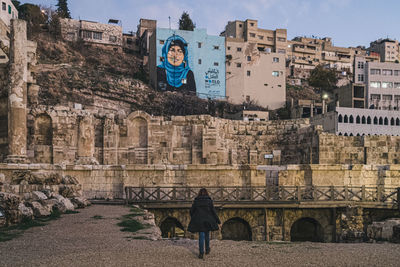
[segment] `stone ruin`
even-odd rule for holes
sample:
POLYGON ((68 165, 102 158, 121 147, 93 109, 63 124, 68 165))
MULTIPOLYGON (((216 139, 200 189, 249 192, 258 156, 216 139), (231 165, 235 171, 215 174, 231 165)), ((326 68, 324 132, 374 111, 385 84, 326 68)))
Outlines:
POLYGON ((68 175, 62 176, 57 173, 47 173, 18 170, 13 172, 10 184, 6 183, 5 174, 0 174, 1 179, 0 186, 0 209, 3 215, 3 219, 0 219, 0 226, 6 226, 19 223, 24 219, 31 219, 49 216, 52 212, 57 211, 64 213, 67 211, 72 211, 78 208, 83 208, 91 204, 89 201, 82 197, 81 187, 76 179, 68 175))

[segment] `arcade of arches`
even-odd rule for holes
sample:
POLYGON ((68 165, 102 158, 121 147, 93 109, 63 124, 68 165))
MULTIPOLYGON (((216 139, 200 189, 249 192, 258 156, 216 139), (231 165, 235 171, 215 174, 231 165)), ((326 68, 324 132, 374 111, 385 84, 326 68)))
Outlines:
MULTIPOLYGON (((399 211, 387 210, 383 211, 374 209, 350 208, 338 208, 292 209, 270 208, 266 209, 256 208, 251 209, 229 208, 217 209, 217 211, 223 227, 219 231, 211 232, 211 238, 232 240, 275 241, 300 241, 323 242, 334 242, 336 241, 351 242, 354 237, 364 232, 364 227, 373 220, 379 220, 386 218, 389 214, 395 216, 399 211), (355 235, 349 235, 349 231, 355 232, 355 235)), ((169 209, 162 208, 158 209, 148 209, 155 214, 156 224, 160 227, 164 237, 183 237, 196 238, 196 234, 188 232, 187 228, 190 220, 189 209, 185 208, 175 209, 169 209)))

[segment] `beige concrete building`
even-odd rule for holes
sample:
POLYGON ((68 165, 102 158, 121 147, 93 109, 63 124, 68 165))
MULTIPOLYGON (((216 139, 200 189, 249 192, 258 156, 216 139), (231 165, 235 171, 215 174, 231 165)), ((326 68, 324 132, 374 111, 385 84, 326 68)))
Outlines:
POLYGON ((92 43, 106 45, 117 46, 121 47, 123 39, 122 34, 122 28, 120 25, 112 23, 113 24, 106 24, 95 22, 83 20, 78 20, 70 19, 64 18, 66 19, 60 19, 61 29, 61 34, 63 38, 68 41, 74 41, 81 40, 92 43))
POLYGON ((248 20, 242 21, 237 20, 233 21, 229 21, 226 27, 224 32, 220 34, 226 37, 242 39, 247 42, 256 43, 257 45, 257 49, 261 51, 281 53, 284 54, 286 53, 287 41, 287 29, 282 29, 270 30, 258 28, 258 21, 256 20, 246 19, 248 20))
POLYGON ((379 53, 381 62, 399 62, 399 41, 387 38, 385 39, 379 39, 375 41, 370 43, 370 46, 369 50, 373 52, 379 53))
POLYGON ((18 17, 18 12, 14 5, 13 5, 11 0, 3 0, 1 1, 0 14, 0 19, 8 28, 10 25, 11 18, 12 19, 17 19, 18 17))
POLYGON ((284 106, 286 98, 286 80, 285 55, 281 53, 262 51, 258 50, 259 44, 251 42, 238 38, 226 38, 226 95, 229 102, 240 104, 244 102, 253 102, 261 106, 271 109, 276 109, 284 106))
POLYGON ((145 56, 149 56, 150 44, 150 38, 153 33, 156 29, 157 27, 157 21, 155 20, 145 19, 141 18, 139 22, 138 27, 136 34, 140 53, 145 56))

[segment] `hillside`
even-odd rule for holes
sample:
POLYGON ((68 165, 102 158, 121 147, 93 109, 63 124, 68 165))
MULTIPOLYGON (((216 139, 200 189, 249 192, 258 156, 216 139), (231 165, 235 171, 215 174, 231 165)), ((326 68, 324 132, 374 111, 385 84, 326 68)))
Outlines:
MULTIPOLYGON (((141 67, 142 61, 138 55, 121 52, 116 52, 112 50, 84 44, 81 42, 71 43, 55 40, 46 33, 42 33, 34 39, 38 44, 38 65, 37 82, 40 87, 39 96, 40 104, 49 105, 71 105, 71 103, 79 103, 89 106, 96 106, 96 102, 101 102, 105 101, 112 106, 133 110, 143 110, 150 114, 167 116, 176 115, 208 114, 221 117, 227 112, 231 113, 241 110, 244 106, 229 104, 223 101, 202 100, 193 95, 186 95, 176 92, 159 92, 148 86, 148 75, 141 67)), ((255 106, 252 108, 261 109, 255 106)))

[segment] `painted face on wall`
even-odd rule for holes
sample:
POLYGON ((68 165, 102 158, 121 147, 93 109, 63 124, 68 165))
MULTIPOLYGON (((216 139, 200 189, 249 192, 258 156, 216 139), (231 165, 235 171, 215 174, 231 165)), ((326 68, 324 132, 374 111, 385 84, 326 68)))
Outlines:
POLYGON ((180 66, 182 63, 184 59, 184 52, 181 48, 180 46, 174 45, 175 46, 171 46, 168 52, 167 57, 169 63, 174 66, 180 66))

